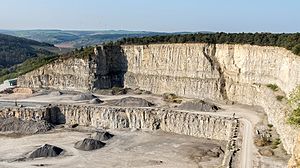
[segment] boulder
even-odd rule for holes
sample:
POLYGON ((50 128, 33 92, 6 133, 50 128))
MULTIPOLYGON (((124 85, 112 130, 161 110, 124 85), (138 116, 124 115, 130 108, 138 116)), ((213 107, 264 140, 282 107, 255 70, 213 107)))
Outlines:
POLYGON ((222 154, 224 154, 224 151, 220 148, 222 147, 216 147, 212 149, 211 148, 208 152, 207 150, 207 155, 211 157, 218 157, 222 154))
POLYGON ((30 95, 33 94, 33 90, 29 88, 14 88, 13 91, 14 93, 21 94, 26 94, 30 95))
POLYGON ((91 100, 88 102, 91 104, 100 104, 104 102, 98 98, 95 98, 91 100))
POLYGON ((76 149, 85 151, 89 151, 99 149, 105 146, 105 143, 101 142, 101 141, 89 138, 85 138, 84 140, 76 142, 74 146, 76 149))
POLYGON ((30 154, 28 158, 32 158, 49 157, 55 157, 61 155, 64 150, 58 147, 52 145, 46 144, 41 147, 37 149, 30 153, 30 154))
POLYGON ((49 94, 51 96, 59 96, 63 94, 62 92, 58 91, 54 91, 49 94))
POLYGON ((99 141, 106 141, 112 138, 114 135, 110 134, 109 132, 103 131, 98 131, 94 133, 91 135, 91 138, 99 141))
POLYGON ((72 99, 72 100, 76 101, 91 100, 97 98, 97 97, 92 94, 88 93, 84 93, 86 94, 81 94, 73 96, 72 99))
POLYGON ((274 155, 274 154, 273 150, 269 149, 259 149, 258 151, 262 156, 266 156, 269 157, 274 155))
POLYGON ((176 103, 180 104, 182 101, 178 96, 172 93, 165 93, 161 96, 163 96, 163 100, 170 103, 176 103))
POLYGON ((131 97, 127 97, 116 101, 116 102, 113 104, 117 106, 128 107, 150 107, 154 105, 155 104, 151 104, 153 103, 147 101, 147 100, 140 98, 131 97))

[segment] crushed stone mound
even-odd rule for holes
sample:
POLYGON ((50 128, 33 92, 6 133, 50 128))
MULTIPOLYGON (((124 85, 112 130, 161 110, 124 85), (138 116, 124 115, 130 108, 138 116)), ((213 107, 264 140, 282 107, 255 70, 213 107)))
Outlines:
POLYGON ((72 100, 77 101, 87 100, 91 100, 95 98, 98 98, 92 94, 88 93, 84 93, 86 94, 81 94, 73 96, 72 99, 72 100))
POLYGON ((87 138, 86 137, 83 141, 79 141, 75 143, 74 147, 79 150, 88 151, 99 149, 105 146, 105 143, 102 142, 98 140, 87 138))
POLYGON ((98 98, 95 98, 91 100, 88 102, 91 104, 100 104, 104 102, 98 98))
POLYGON ((11 132, 23 134, 28 134, 43 133, 49 131, 52 127, 53 129, 53 125, 44 120, 36 121, 26 121, 16 118, 13 117, 9 118, 5 118, 7 119, 1 118, 0 119, 0 132, 11 132))
POLYGON ((187 110, 198 111, 211 112, 215 112, 221 109, 221 108, 211 103, 206 102, 202 100, 191 100, 193 101, 189 101, 181 104, 178 108, 182 110, 187 110))
POLYGON ((94 133, 91 135, 91 138, 99 141, 106 141, 112 138, 114 135, 109 133, 110 132, 102 131, 98 131, 94 133))
POLYGON ((62 92, 58 91, 54 91, 49 94, 51 96, 59 96, 63 94, 62 92))
POLYGON ((147 101, 147 100, 140 98, 131 97, 127 97, 116 101, 116 102, 113 104, 117 106, 128 107, 149 107, 154 106, 154 104, 150 102, 147 101))
POLYGON ((30 154, 28 158, 32 158, 49 157, 55 157, 60 155, 64 150, 58 147, 52 145, 46 144, 45 145, 37 149, 30 154))

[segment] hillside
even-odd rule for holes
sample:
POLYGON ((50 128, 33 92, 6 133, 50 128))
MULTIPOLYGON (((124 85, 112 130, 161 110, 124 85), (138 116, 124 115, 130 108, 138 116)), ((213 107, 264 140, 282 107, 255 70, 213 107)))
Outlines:
POLYGON ((38 67, 37 65, 42 65, 48 62, 47 60, 50 59, 56 55, 56 53, 60 52, 58 48, 51 44, 38 42, 36 41, 23 38, 16 37, 8 35, 0 34, 0 83, 4 80, 9 78, 19 76, 14 73, 18 73, 22 74, 27 72, 38 67), (21 64, 24 63, 24 65, 21 64))
POLYGON ((41 43, 36 41, 30 40, 24 38, 20 38, 8 35, 0 34, 0 68, 7 68, 17 64, 21 63, 30 58, 32 58, 40 56, 47 56, 53 54, 53 52, 57 52, 58 50, 57 48, 50 44, 46 43, 41 43))
POLYGON ((0 30, 0 33, 2 33, 19 37, 35 40, 40 42, 44 42, 54 44, 60 47, 74 48, 78 48, 84 46, 99 44, 108 41, 113 41, 121 39, 125 37, 141 37, 157 35, 166 35, 167 33, 150 32, 142 31, 134 31, 114 30, 92 31, 85 31, 63 30, 15 30, 17 31, 9 30, 0 30))

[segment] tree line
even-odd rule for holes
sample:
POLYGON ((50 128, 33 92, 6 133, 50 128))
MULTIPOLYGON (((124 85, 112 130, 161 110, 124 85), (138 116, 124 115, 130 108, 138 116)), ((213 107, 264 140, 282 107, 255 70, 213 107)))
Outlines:
POLYGON ((228 33, 220 32, 218 33, 206 33, 184 34, 162 35, 146 37, 136 38, 126 38, 119 40, 115 42, 109 42, 104 44, 109 45, 144 45, 158 43, 199 43, 220 44, 246 44, 264 46, 274 46, 283 47, 287 49, 292 51, 295 55, 300 55, 300 33, 282 33, 278 34, 272 33, 228 33))

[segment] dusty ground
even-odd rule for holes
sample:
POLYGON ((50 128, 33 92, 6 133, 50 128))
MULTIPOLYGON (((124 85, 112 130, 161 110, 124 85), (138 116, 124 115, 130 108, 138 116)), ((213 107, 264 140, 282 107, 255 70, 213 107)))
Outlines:
POLYGON ((111 131, 115 135, 112 139, 108 141, 105 147, 101 149, 93 151, 80 151, 72 147, 75 142, 89 136, 90 133, 85 132, 67 131, 56 131, 52 133, 27 136, 18 138, 14 137, 8 137, 0 136, 0 168, 24 168, 37 167, 40 165, 44 165, 44 167, 58 168, 62 167, 67 168, 121 167, 162 167, 166 168, 183 167, 198 167, 202 165, 202 167, 208 168, 221 163, 222 157, 214 158, 206 156, 201 158, 201 154, 205 151, 221 145, 224 149, 224 142, 208 140, 173 134, 169 134, 161 132, 123 131, 111 131), (43 158, 34 160, 22 161, 13 161, 13 160, 24 157, 29 152, 46 143, 55 145, 66 150, 65 154, 57 158, 43 158))

